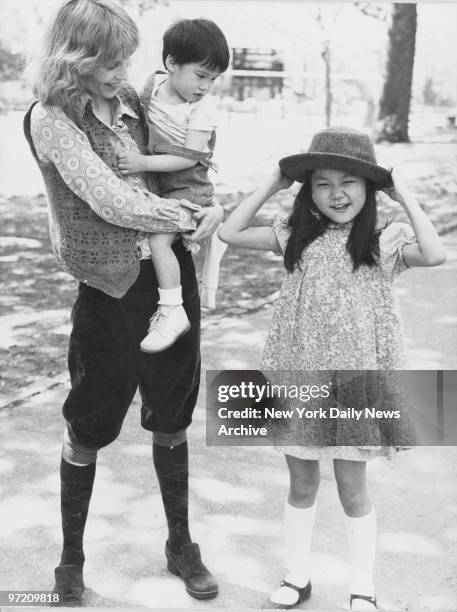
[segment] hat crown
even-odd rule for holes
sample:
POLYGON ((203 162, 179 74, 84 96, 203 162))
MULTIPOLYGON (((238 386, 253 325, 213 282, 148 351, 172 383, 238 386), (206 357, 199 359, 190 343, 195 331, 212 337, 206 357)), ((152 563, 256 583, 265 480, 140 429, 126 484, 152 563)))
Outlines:
POLYGON ((350 128, 342 127, 334 127, 324 129, 318 132, 313 136, 308 153, 323 153, 343 156, 356 159, 375 164, 377 163, 373 143, 370 137, 366 134, 350 128))

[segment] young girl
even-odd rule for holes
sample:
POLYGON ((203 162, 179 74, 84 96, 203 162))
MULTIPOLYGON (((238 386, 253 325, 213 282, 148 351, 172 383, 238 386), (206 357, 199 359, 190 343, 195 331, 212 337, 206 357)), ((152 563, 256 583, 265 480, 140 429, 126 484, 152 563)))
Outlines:
MULTIPOLYGON (((397 170, 390 172, 377 165, 372 141, 367 135, 348 128, 327 128, 314 135, 309 152, 284 158, 270 180, 242 203, 229 217, 219 232, 220 238, 233 245, 283 253, 287 273, 276 306, 261 365, 263 369, 288 371, 330 369, 389 370, 405 368, 406 360, 400 320, 393 293, 392 282, 400 272, 412 266, 435 266, 445 262, 445 253, 436 231, 407 188, 397 170), (293 181, 303 182, 287 222, 277 221, 273 227, 250 227, 251 220, 264 203, 279 190, 289 187, 293 181), (382 229, 377 225, 376 190, 383 190, 403 207, 411 223, 391 223, 382 229)), ((319 459, 332 457, 339 496, 344 510, 351 556, 350 609, 355 610, 373 610, 377 608, 373 578, 376 532, 375 512, 368 495, 366 477, 366 460, 377 455, 392 455, 396 448, 392 446, 287 446, 280 449, 285 455, 290 474, 290 490, 285 506, 285 543, 287 572, 280 588, 273 593, 270 600, 282 607, 291 607, 310 597, 310 545, 315 513, 315 502, 320 480, 319 459)))

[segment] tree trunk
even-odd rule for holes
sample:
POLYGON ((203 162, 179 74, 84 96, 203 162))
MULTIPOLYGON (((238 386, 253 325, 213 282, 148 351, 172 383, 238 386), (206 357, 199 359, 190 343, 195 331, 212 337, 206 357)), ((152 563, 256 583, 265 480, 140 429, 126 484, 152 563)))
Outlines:
POLYGON ((324 44, 324 48, 321 55, 325 64, 325 109, 326 125, 328 128, 331 124, 333 96, 332 93, 331 68, 331 53, 330 44, 327 40, 324 44))
POLYGON ((388 35, 388 50, 386 76, 383 91, 380 102, 379 119, 380 125, 377 132, 377 140, 386 140, 390 142, 409 142, 408 127, 414 60, 417 23, 417 12, 415 4, 395 3, 392 7, 392 19, 388 35))

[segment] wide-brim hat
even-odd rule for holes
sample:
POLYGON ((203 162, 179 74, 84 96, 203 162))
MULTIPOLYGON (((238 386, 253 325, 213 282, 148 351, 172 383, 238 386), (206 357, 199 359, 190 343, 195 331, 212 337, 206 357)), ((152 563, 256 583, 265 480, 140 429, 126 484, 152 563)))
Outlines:
POLYGON ((307 153, 293 155, 280 159, 279 165, 284 175, 295 181, 301 182, 305 181, 307 171, 319 168, 327 168, 344 171, 370 179, 378 190, 392 185, 391 172, 377 164, 373 142, 367 134, 348 127, 330 127, 317 132, 313 137, 307 153))

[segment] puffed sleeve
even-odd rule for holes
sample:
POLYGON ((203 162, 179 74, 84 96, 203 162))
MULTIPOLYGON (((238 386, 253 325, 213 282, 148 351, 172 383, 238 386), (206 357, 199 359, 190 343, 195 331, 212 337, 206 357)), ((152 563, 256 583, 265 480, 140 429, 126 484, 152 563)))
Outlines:
POLYGON ((278 243, 278 248, 273 251, 278 255, 284 255, 290 234, 290 227, 287 223, 286 219, 278 216, 273 225, 273 230, 278 243))
POLYGON ((39 159, 43 164, 52 163, 59 173, 62 179, 73 192, 90 206, 95 213, 109 223, 127 228, 149 232, 176 231, 189 231, 195 228, 189 208, 196 208, 186 200, 164 199, 154 194, 131 186, 116 175, 93 150, 87 136, 60 109, 50 106, 44 107, 39 103, 34 106, 31 115, 31 135, 39 159))
POLYGON ((380 265, 383 272, 387 277, 393 279, 409 267, 404 261, 402 252, 405 245, 417 242, 412 228, 409 224, 401 222, 393 222, 388 225, 381 233, 379 241, 380 253, 380 265))
POLYGON ((193 105, 189 116, 188 129, 198 131, 211 132, 216 128, 218 121, 218 112, 216 102, 214 98, 209 95, 193 105))

